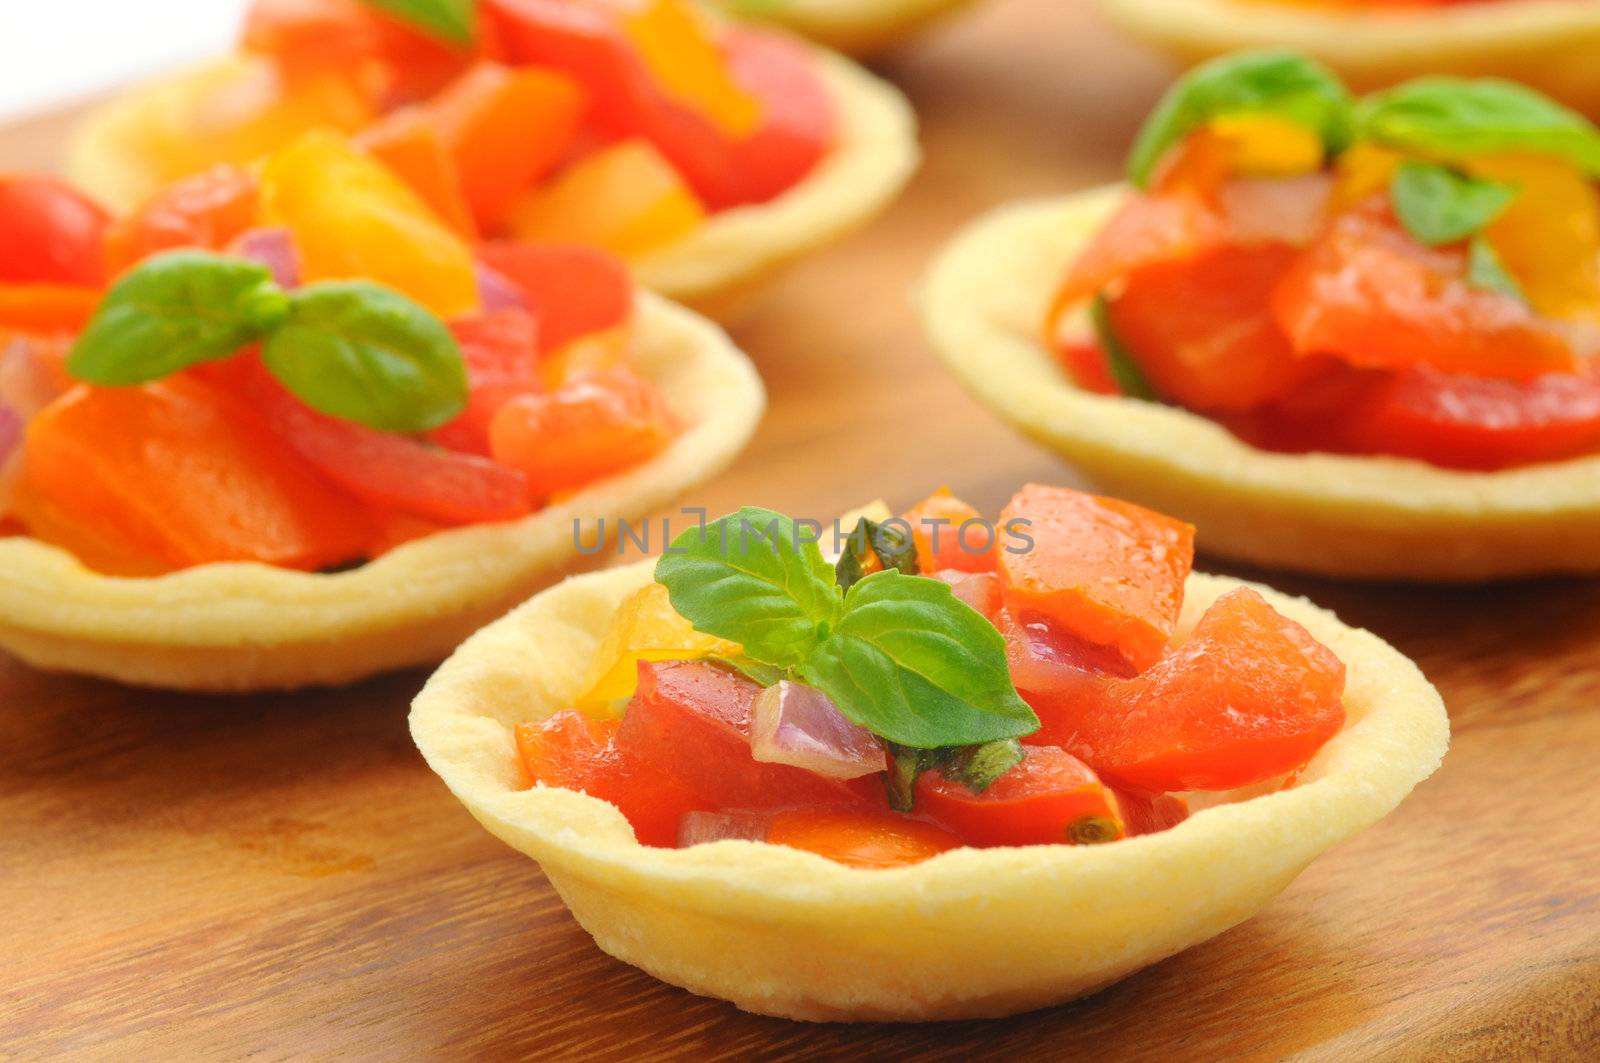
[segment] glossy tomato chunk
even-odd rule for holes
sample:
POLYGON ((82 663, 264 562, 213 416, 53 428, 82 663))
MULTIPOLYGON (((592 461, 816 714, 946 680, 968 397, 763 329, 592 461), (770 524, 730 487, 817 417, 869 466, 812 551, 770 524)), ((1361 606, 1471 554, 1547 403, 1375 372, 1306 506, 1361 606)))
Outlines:
POLYGON ((1014 497, 1000 515, 999 527, 1024 529, 1029 541, 1025 548, 1000 550, 998 564, 1006 606, 1016 615, 1037 614, 1053 621, 1068 633, 1093 644, 1115 648, 1133 669, 1143 669, 1159 658, 1175 626, 1193 557, 1194 527, 1137 505, 1069 489, 1029 484, 1014 497))
POLYGON ((218 165, 170 184, 136 211, 114 222, 106 234, 106 254, 111 271, 118 272, 153 254, 175 248, 221 249, 254 224, 258 206, 258 180, 251 171, 229 164, 218 165))
POLYGON ((891 812, 850 809, 807 809, 777 813, 768 823, 764 840, 771 844, 783 845, 815 853, 847 866, 870 869, 884 869, 914 864, 963 845, 962 838, 934 824, 891 812))
POLYGON ((1189 637, 1154 666, 1130 680, 1107 679, 1063 697, 1033 697, 1043 727, 1028 740, 1060 744, 1092 765, 1105 779, 1129 790, 1149 794, 1195 790, 1228 790, 1285 773, 1305 763, 1343 725, 1344 664, 1300 625, 1278 613, 1255 591, 1243 587, 1219 598, 1202 617, 1189 637))
POLYGON ((798 41, 767 31, 735 26, 726 30, 720 42, 734 81, 759 101, 761 118, 752 136, 735 142, 733 162, 742 185, 741 197, 748 202, 766 202, 795 185, 810 173, 833 147, 837 133, 837 108, 820 76, 814 54, 798 41))
POLYGON ((44 284, 97 287, 106 281, 103 241, 109 215, 98 205, 59 177, 43 174, 0 174, 0 284, 44 284))
POLYGON ((518 395, 543 391, 537 348, 537 330, 533 316, 524 310, 507 309, 450 322, 450 327, 460 347, 467 370, 469 389, 468 405, 456 418, 429 434, 434 441, 453 450, 487 457, 489 453, 489 430, 494 417, 504 403, 518 395))
POLYGON ((618 749, 663 771, 719 809, 754 810, 803 806, 883 806, 882 779, 870 777, 845 781, 826 778, 793 766, 759 762, 751 756, 749 736, 752 705, 761 688, 741 675, 706 661, 653 662, 640 660, 636 693, 626 709, 617 739, 618 749))
POLYGON ((1115 797, 1088 765, 1064 750, 1049 746, 1029 746, 1023 760, 978 795, 932 771, 920 776, 916 792, 916 809, 956 832, 968 844, 980 847, 1063 843, 1094 843, 1116 840, 1126 833, 1115 797))
POLYGON ((511 241, 492 241, 480 245, 476 252, 481 262, 516 285, 537 318, 540 355, 552 354, 579 338, 623 327, 631 320, 636 292, 626 266, 618 257, 589 247, 543 245, 511 241))
POLYGON ((250 404, 189 376, 179 375, 153 384, 121 388, 76 387, 39 414, 28 427, 24 471, 33 488, 63 516, 119 540, 130 554, 153 557, 174 568, 220 561, 253 560, 284 567, 313 570, 366 556, 374 532, 357 501, 319 476, 275 436, 250 404))
POLYGON ((976 509, 952 495, 948 488, 941 488, 914 506, 902 518, 910 524, 917 551, 919 568, 923 574, 946 570, 975 573, 995 571, 996 561, 997 532, 976 509))
POLYGON ((574 710, 563 710, 541 721, 519 723, 514 730, 519 756, 531 781, 546 786, 577 790, 615 805, 629 822, 641 844, 672 848, 676 843, 680 821, 686 812, 706 808, 690 791, 653 766, 621 751, 616 744, 620 721, 592 719, 574 710))

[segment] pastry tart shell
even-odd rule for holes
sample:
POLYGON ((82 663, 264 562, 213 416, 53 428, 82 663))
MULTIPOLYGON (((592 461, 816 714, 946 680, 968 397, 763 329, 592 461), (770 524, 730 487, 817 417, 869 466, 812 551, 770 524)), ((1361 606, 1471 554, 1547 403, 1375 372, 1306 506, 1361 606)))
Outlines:
POLYGON ((717 0, 734 17, 751 17, 782 25, 820 44, 853 55, 872 55, 888 50, 938 18, 966 4, 971 0, 775 0, 717 0))
POLYGON ((1456 7, 1382 11, 1344 10, 1241 0, 1097 0, 1105 17, 1134 39, 1160 48, 1188 63, 1240 49, 1271 47, 1298 50, 1326 62, 1359 90, 1373 89, 1423 74, 1502 77, 1524 82, 1576 107, 1592 111, 1600 106, 1600 65, 1593 60, 1600 43, 1600 7, 1586 0, 1504 0, 1456 7))
POLYGON ((379 672, 440 661, 468 634, 572 570, 601 561, 606 551, 594 540, 603 517, 608 536, 619 518, 640 518, 723 469, 750 438, 765 404, 761 383, 746 357, 710 322, 647 293, 638 306, 634 367, 656 384, 687 427, 661 454, 627 472, 601 480, 524 519, 445 530, 404 545, 358 568, 335 574, 312 574, 253 563, 212 563, 152 578, 111 577, 94 572, 60 549, 27 537, 0 538, 0 647, 36 667, 100 676, 132 684, 197 691, 250 691, 348 683, 379 672))
MULTIPOLYGON (((864 223, 896 196, 920 161, 914 113, 899 91, 846 59, 817 48, 818 72, 834 98, 839 116, 838 140, 831 152, 801 181, 767 203, 734 208, 711 215, 701 227, 674 243, 650 252, 631 263, 639 284, 712 317, 725 317, 786 265, 864 223)), ((156 191, 161 182, 131 160, 121 145, 147 120, 146 115, 167 106, 168 84, 159 82, 116 98, 86 116, 69 143, 65 168, 69 177, 86 191, 118 211, 132 209, 156 191)))
MULTIPOLYGON (((1255 915, 1319 853, 1377 821, 1436 768, 1448 742, 1448 723, 1440 698, 1412 663, 1370 633, 1350 628, 1309 603, 1258 587, 1274 606, 1304 625, 1348 664, 1347 723, 1286 790, 1201 810, 1172 830, 1104 845, 955 850, 915 866, 890 870, 855 870, 803 851, 731 839, 683 850, 642 847, 615 807, 572 790, 526 786, 514 745, 513 726, 567 707, 580 692, 590 660, 617 605, 653 577, 649 562, 578 576, 546 591, 468 640, 430 680, 413 705, 410 731, 429 764, 486 829, 537 861, 572 912, 603 950, 666 981, 758 1013, 808 1020, 928 1020, 1007 1015, 1080 997, 1255 915)), ((1207 605, 1240 581, 1192 575, 1179 632, 1189 630, 1207 605)))
POLYGON ((974 395, 1018 429, 1061 454, 1102 489, 1196 523, 1202 548, 1218 556, 1262 565, 1339 577, 1445 582, 1600 572, 1600 455, 1494 472, 1465 472, 1384 456, 1273 453, 1254 448, 1203 416, 1172 406, 1090 393, 1075 387, 1044 342, 1043 325, 1051 299, 1073 258, 1126 192, 1118 186, 998 209, 962 232, 941 254, 920 292, 924 325, 935 350, 974 395))

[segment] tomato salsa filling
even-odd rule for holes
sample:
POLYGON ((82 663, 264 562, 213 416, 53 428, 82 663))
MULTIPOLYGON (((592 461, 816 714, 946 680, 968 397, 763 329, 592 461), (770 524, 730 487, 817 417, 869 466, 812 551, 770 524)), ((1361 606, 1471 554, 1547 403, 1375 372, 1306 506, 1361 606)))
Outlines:
POLYGON ((1298 54, 1267 52, 1233 55, 1199 67, 1176 84, 1141 130, 1128 163, 1132 190, 1074 259, 1049 315, 1046 332, 1066 371, 1085 389, 1178 405, 1214 419, 1253 445, 1272 450, 1391 455, 1459 469, 1494 470, 1600 452, 1600 131, 1584 118, 1515 83, 1429 76, 1356 100, 1327 70, 1298 54))
POLYGON ((1235 589, 1212 602, 1186 637, 1174 638, 1194 551, 1191 526, 1129 503, 1062 488, 1028 485, 991 522, 943 491, 898 518, 884 510, 849 525, 831 564, 817 545, 826 535, 772 511, 748 508, 680 535, 658 562, 654 579, 622 603, 605 631, 577 704, 514 729, 528 784, 578 790, 616 805, 645 846, 681 847, 730 838, 790 846, 867 869, 908 865, 957 847, 1104 843, 1167 829, 1187 818, 1191 794, 1287 783, 1344 724, 1344 663, 1250 588, 1235 589))
POLYGON ((672 243, 721 210, 766 202, 802 180, 832 148, 837 132, 836 109, 811 52, 795 40, 772 31, 713 23, 689 0, 447 0, 424 4, 360 0, 256 0, 249 11, 237 56, 160 87, 135 122, 117 130, 116 150, 165 182, 222 164, 249 164, 312 128, 331 128, 354 138, 410 185, 463 235, 598 246, 629 257, 672 243))
POLYGON ((151 575, 213 562, 250 561, 312 571, 350 566, 442 528, 517 519, 594 481, 646 461, 667 446, 682 427, 655 385, 631 367, 635 292, 624 262, 606 251, 580 246, 469 239, 375 155, 333 131, 314 129, 271 153, 254 169, 223 165, 175 182, 138 213, 114 218, 66 182, 45 175, 0 175, 0 534, 24 534, 66 549, 91 569, 116 575, 151 575))

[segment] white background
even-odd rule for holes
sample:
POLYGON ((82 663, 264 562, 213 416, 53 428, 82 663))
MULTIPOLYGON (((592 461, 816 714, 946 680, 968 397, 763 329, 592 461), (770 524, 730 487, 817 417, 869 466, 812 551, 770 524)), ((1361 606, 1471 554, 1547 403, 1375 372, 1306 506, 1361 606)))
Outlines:
POLYGON ((234 41, 247 0, 0 0, 0 121, 47 110, 189 61, 226 51, 234 41))

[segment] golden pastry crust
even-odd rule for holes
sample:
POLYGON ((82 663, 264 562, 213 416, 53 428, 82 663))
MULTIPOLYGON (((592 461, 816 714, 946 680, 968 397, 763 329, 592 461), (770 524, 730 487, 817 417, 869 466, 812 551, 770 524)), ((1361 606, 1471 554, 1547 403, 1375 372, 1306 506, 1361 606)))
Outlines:
POLYGON ((853 55, 869 55, 889 49, 936 19, 970 2, 966 0, 718 0, 718 4, 732 16, 753 19, 781 24, 823 45, 853 55))
POLYGON ((1126 193, 1118 185, 1060 199, 1004 207, 967 228, 940 256, 921 290, 923 322, 936 351, 973 394, 1020 430, 1061 453, 1107 492, 1195 522, 1202 548, 1220 556, 1276 567, 1342 577, 1435 581, 1473 581, 1547 574, 1600 572, 1600 456, 1489 473, 1447 470, 1413 460, 1349 455, 1273 453, 1253 448, 1203 416, 1170 406, 1088 393, 1074 386, 1042 339, 1046 310, 1078 249, 1126 193))
POLYGON ((452 529, 407 544, 362 567, 338 574, 311 574, 252 563, 210 564, 154 578, 115 578, 89 571, 64 551, 26 537, 0 538, 0 647, 41 668, 90 674, 134 684, 197 691, 248 691, 351 682, 382 671, 440 661, 467 635, 537 590, 602 556, 575 548, 574 520, 591 539, 602 516, 612 534, 618 518, 641 517, 723 469, 749 439, 765 403, 760 381, 747 359, 715 325, 654 296, 641 297, 635 347, 635 368, 657 384, 688 428, 665 451, 649 461, 518 521, 452 529))
MULTIPOLYGON (((837 238, 869 219, 898 193, 920 161, 914 113, 899 91, 847 60, 816 49, 820 74, 835 99, 839 116, 838 144, 805 179, 767 203, 721 211, 679 242, 649 253, 632 263, 636 279, 643 286, 716 318, 726 316, 743 298, 793 260, 837 238)), ((168 81, 119 97, 85 117, 69 145, 65 169, 69 177, 92 195, 119 210, 131 209, 153 193, 161 182, 129 162, 126 151, 118 147, 126 129, 139 127, 147 110, 164 107, 168 81)))
MULTIPOLYGON (((1412 663, 1370 633, 1344 626, 1329 612, 1258 586, 1274 606, 1306 627, 1348 664, 1347 725, 1316 756, 1289 790, 1205 809, 1170 831, 1104 845, 957 850, 901 870, 859 870, 783 847, 732 840, 680 850, 641 847, 615 806, 571 790, 525 786, 511 728, 565 707, 578 695, 599 640, 619 603, 653 577, 649 561, 574 578, 539 595, 467 641, 432 678, 413 704, 410 731, 427 761, 485 828, 537 861, 578 920, 605 951, 675 985, 765 1014, 812 1020, 927 1020, 1006 1015, 1072 999, 1219 933, 1256 913, 1320 852, 1376 822, 1437 767, 1448 741, 1448 721, 1440 698, 1412 663)), ((1190 579, 1180 632, 1187 633, 1208 604, 1241 582, 1197 573, 1190 579)))
POLYGON ((1581 109, 1600 107, 1600 66, 1593 58, 1600 46, 1600 7, 1586 0, 1518 0, 1406 11, 1338 10, 1256 0, 1098 0, 1103 14, 1130 36, 1167 51, 1188 63, 1240 49, 1270 47, 1294 49, 1321 59, 1362 91, 1423 74, 1498 76, 1523 82, 1581 109))

